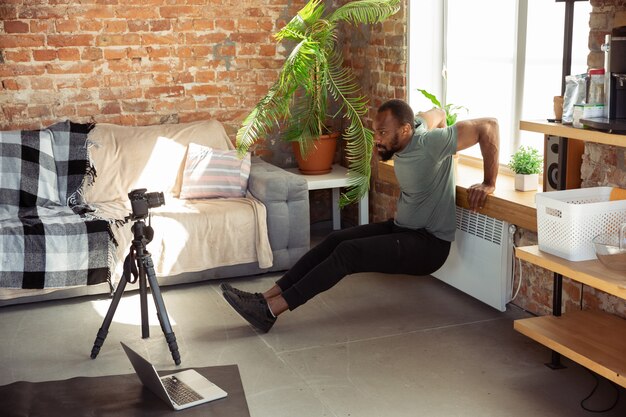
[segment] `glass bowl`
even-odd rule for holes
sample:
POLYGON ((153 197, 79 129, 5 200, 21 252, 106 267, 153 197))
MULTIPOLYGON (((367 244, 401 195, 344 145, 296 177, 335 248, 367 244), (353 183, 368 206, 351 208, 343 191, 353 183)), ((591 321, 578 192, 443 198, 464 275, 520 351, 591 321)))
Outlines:
POLYGON ((592 242, 594 246, 596 255, 599 261, 608 268, 621 271, 626 271, 626 245, 622 244, 623 248, 621 250, 619 244, 620 239, 619 234, 615 234, 608 233, 606 234, 601 234, 593 238, 592 242))

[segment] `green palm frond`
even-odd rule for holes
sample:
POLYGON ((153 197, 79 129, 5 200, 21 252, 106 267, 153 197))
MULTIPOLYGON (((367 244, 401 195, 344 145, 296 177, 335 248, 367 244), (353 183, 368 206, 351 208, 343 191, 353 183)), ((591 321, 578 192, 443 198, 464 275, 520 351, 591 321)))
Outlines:
POLYGON ((331 22, 338 21, 346 21, 354 25, 363 23, 368 24, 373 24, 381 22, 397 12, 400 8, 400 0, 361 0, 350 2, 339 8, 328 17, 331 22))
POLYGON ((344 194, 342 194, 340 203, 342 207, 357 201, 369 191, 369 180, 371 173, 371 159, 373 148, 373 132, 365 127, 361 118, 367 111, 367 98, 360 96, 354 96, 360 89, 355 76, 351 69, 342 66, 343 61, 340 55, 335 53, 331 58, 328 74, 328 83, 330 93, 340 106, 340 111, 345 113, 345 117, 349 120, 349 125, 344 134, 344 139, 346 143, 346 156, 349 165, 350 179, 350 185, 344 194))
POLYGON ((305 35, 308 28, 320 19, 324 12, 325 7, 321 0, 310 0, 291 20, 287 25, 280 30, 274 35, 276 40, 281 41, 284 39, 301 40, 305 35))
POLYGON ((304 39, 297 44, 287 58, 279 77, 280 83, 286 85, 292 82, 300 86, 304 87, 307 91, 313 88, 313 81, 311 78, 311 68, 315 68, 319 53, 319 49, 314 41, 308 39, 304 39))
POLYGON ((340 206, 343 207, 354 202, 358 202, 368 192, 371 173, 371 157, 373 150, 373 132, 356 121, 352 121, 350 125, 343 135, 348 145, 346 149, 349 168, 349 186, 341 196, 340 201, 340 206), (354 147, 349 145, 355 144, 354 147), (357 140, 360 144, 356 144, 357 140))
POLYGON ((314 139, 321 134, 322 126, 319 121, 326 118, 327 99, 326 80, 324 75, 328 64, 325 54, 321 53, 315 42, 308 42, 307 46, 314 46, 309 48, 303 46, 299 52, 295 50, 290 56, 284 67, 285 72, 291 74, 296 84, 303 93, 299 96, 294 97, 291 114, 286 130, 282 136, 285 141, 300 141, 302 154, 306 154, 314 139))
POLYGON ((304 96, 294 100, 297 102, 292 107, 289 123, 282 136, 283 140, 290 141, 295 141, 299 143, 300 149, 302 155, 308 155, 310 149, 314 146, 314 142, 322 133, 322 127, 318 121, 325 119, 326 109, 326 101, 314 96, 304 96), (312 104, 315 100, 320 106, 312 104))
MULTIPOLYGON (((302 154, 306 155, 310 146, 317 137, 322 134, 323 125, 320 121, 326 120, 328 100, 328 93, 325 86, 326 82, 325 76, 326 70, 318 74, 314 81, 314 86, 310 90, 304 91, 295 97, 291 109, 291 117, 289 118, 288 125, 282 138, 287 141, 300 141, 302 154)), ((327 65, 320 64, 325 68, 327 65)))
POLYGON ((294 86, 289 86, 289 88, 281 87, 279 83, 275 83, 264 98, 260 100, 248 116, 244 120, 236 136, 236 146, 240 156, 245 155, 249 148, 260 139, 268 135, 273 128, 278 125, 283 120, 289 117, 290 111, 290 99, 292 94, 287 94, 286 91, 295 90, 294 86))
POLYGON ((325 10, 325 6, 322 0, 311 0, 298 12, 298 16, 309 26, 320 20, 325 10))
POLYGON ((340 115, 348 120, 348 126, 343 135, 345 141, 350 184, 340 200, 341 207, 356 201, 368 192, 373 148, 373 132, 365 127, 362 120, 368 109, 368 100, 363 96, 357 79, 350 68, 344 68, 341 50, 337 43, 337 31, 339 22, 344 21, 350 24, 373 24, 383 21, 400 9, 400 0, 358 0, 347 3, 325 16, 325 0, 310 0, 289 23, 275 34, 276 41, 289 40, 294 42, 293 49, 286 60, 276 82, 245 119, 237 134, 237 150, 244 155, 251 145, 267 136, 278 126, 282 127, 282 139, 299 142, 304 155, 314 143, 314 139, 322 133, 323 125, 327 118, 340 115), (327 111, 330 97, 339 105, 335 115, 329 115, 327 111))

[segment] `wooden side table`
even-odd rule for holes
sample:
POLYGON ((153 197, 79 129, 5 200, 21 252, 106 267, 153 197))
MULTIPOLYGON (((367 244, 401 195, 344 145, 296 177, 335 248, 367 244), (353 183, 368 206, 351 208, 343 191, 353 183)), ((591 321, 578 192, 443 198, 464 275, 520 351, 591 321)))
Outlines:
MULTIPOLYGON (((340 222, 340 211, 339 207, 340 189, 349 185, 347 172, 347 168, 337 164, 334 164, 330 173, 319 175, 304 175, 296 168, 291 168, 286 170, 297 175, 304 177, 307 182, 309 190, 332 189, 332 209, 333 229, 338 231, 341 227, 340 222)), ((358 224, 360 225, 369 223, 369 217, 368 205, 369 201, 368 194, 365 194, 359 202, 358 215, 358 224)))

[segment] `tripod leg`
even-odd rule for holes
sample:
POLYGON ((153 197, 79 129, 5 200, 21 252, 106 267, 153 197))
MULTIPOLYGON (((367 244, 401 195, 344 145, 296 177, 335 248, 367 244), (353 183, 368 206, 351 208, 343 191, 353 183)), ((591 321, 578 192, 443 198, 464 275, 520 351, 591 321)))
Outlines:
POLYGON ((108 333, 109 328, 118 305, 125 288, 127 281, 124 277, 122 277, 114 294, 113 299, 109 308, 106 315, 102 325, 97 334, 91 353, 91 358, 94 359, 96 358, 101 348, 108 333))
POLYGON ((142 334, 142 338, 147 338, 150 336, 149 325, 148 311, 147 298, 147 288, 145 268, 142 262, 140 262, 138 267, 139 271, 139 279, 140 301, 141 323, 142 334))
POLYGON ((142 258, 150 286, 156 307, 159 321, 173 359, 176 365, 180 365, 181 361, 175 335, 171 327, 164 303, 156 277, 152 260, 149 253, 142 258))

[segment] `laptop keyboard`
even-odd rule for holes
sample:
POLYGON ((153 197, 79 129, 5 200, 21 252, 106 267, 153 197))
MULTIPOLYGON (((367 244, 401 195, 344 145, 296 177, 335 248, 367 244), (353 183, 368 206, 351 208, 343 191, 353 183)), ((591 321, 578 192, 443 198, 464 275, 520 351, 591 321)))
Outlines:
POLYGON ((166 390, 171 399, 178 405, 182 405, 193 402, 199 400, 203 399, 197 392, 192 389, 186 384, 173 376, 169 377, 165 377, 161 379, 166 390))

